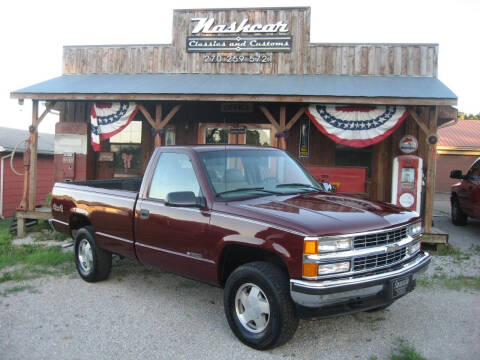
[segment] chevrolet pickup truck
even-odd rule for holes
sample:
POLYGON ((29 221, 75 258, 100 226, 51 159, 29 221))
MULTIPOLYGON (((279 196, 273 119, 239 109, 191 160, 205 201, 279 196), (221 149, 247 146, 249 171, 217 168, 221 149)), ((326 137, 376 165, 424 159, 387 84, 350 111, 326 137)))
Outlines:
POLYGON ((104 280, 110 275, 112 253, 224 288, 224 310, 230 327, 239 340, 251 347, 262 350, 285 344, 297 330, 299 315, 321 317, 382 309, 414 289, 418 274, 428 266, 431 256, 420 248, 423 229, 421 220, 416 213, 388 204, 325 192, 323 186, 291 156, 279 149, 262 147, 204 145, 183 147, 160 147, 155 150, 142 179, 104 180, 54 184, 52 196, 52 225, 59 231, 73 234, 76 266, 81 277, 89 283, 104 280))
POLYGON ((464 176, 461 170, 452 170, 450 176, 451 178, 461 180, 452 186, 451 191, 451 217, 453 225, 461 226, 466 225, 468 217, 480 219, 480 158, 478 158, 464 176))

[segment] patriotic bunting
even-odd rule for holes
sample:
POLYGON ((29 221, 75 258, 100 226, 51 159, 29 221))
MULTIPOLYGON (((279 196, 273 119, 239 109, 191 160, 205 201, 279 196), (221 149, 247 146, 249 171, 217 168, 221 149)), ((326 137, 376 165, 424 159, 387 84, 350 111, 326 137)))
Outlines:
POLYGON ((320 131, 337 143, 352 147, 360 148, 369 146, 377 143, 388 137, 394 132, 407 116, 408 112, 404 106, 395 106, 391 105, 383 106, 329 105, 311 104, 307 110, 307 114, 318 129, 320 131))
POLYGON ((91 143, 94 150, 99 152, 100 148, 100 140, 104 140, 109 138, 122 131, 132 120, 135 116, 138 110, 136 103, 132 102, 104 102, 100 103, 94 103, 91 108, 91 143))

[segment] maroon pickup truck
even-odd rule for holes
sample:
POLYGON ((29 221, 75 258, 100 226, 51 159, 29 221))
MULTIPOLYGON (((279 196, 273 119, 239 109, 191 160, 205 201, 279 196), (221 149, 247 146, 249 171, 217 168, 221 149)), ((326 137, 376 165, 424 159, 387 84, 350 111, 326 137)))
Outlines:
POLYGON ((300 164, 285 152, 277 149, 242 146, 161 147, 155 150, 143 179, 104 180, 55 184, 52 199, 53 225, 58 231, 73 233, 76 265, 81 278, 90 282, 105 280, 110 274, 113 253, 224 288, 224 308, 230 328, 242 342, 256 349, 269 349, 287 342, 296 332, 299 315, 324 317, 361 311, 374 311, 384 308, 413 289, 419 272, 425 270, 431 260, 429 254, 421 251, 422 224, 418 214, 388 204, 328 193, 300 164))
POLYGON ((451 216, 453 225, 461 226, 466 225, 468 217, 480 219, 480 158, 478 158, 470 168, 466 175, 463 175, 461 170, 455 170, 451 171, 450 177, 454 179, 460 179, 460 182, 452 185, 451 196, 451 216))

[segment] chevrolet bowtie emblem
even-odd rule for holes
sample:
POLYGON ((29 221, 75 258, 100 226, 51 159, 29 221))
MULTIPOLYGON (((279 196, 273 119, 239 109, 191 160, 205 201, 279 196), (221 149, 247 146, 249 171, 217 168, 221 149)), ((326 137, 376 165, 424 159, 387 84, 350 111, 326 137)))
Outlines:
POLYGON ((395 251, 399 249, 399 245, 395 244, 391 245, 386 247, 388 248, 386 249, 387 253, 395 252, 395 251))

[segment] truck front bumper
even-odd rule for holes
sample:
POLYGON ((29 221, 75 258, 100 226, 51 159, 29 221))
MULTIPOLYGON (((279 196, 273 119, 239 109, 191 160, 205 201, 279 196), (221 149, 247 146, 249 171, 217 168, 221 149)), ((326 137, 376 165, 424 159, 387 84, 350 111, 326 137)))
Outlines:
MULTIPOLYGON (((290 286, 291 296, 294 302, 305 307, 312 308, 318 308, 327 307, 340 304, 357 304, 357 307, 362 307, 362 300, 370 300, 364 302, 366 308, 373 308, 392 303, 393 301, 411 291, 415 287, 416 279, 420 273, 426 270, 431 260, 430 255, 426 252, 421 252, 412 260, 387 271, 364 276, 343 278, 331 280, 316 281, 290 280, 290 286)), ((356 311, 363 311, 363 309, 356 311)))

